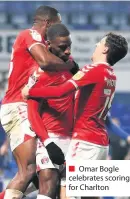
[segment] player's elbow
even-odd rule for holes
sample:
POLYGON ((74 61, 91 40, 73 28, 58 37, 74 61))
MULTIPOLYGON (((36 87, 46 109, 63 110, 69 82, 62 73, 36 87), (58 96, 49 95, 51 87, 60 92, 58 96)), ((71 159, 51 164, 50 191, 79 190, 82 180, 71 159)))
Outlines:
POLYGON ((38 64, 42 70, 44 70, 48 69, 49 63, 50 65, 49 61, 44 60, 40 60, 39 59, 38 64))
POLYGON ((53 70, 55 69, 51 66, 53 66, 51 59, 48 59, 48 57, 44 58, 46 57, 42 57, 37 61, 38 63, 38 64, 42 70, 53 70))

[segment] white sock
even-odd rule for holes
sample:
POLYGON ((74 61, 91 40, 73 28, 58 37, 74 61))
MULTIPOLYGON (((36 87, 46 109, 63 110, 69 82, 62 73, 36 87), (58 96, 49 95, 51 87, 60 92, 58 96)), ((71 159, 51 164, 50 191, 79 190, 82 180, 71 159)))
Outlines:
POLYGON ((37 197, 37 199, 52 199, 49 197, 44 195, 38 194, 37 197))
POLYGON ((22 199, 23 195, 23 193, 21 191, 13 189, 6 189, 4 197, 4 199, 14 199, 14 198, 18 199, 22 199))

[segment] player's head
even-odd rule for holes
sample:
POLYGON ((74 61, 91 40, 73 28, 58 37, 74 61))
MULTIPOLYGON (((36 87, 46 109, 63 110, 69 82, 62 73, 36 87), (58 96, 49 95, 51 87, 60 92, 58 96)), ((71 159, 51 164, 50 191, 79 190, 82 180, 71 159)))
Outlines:
POLYGON ((107 33, 104 38, 98 43, 97 42, 96 48, 93 54, 92 58, 93 62, 104 62, 102 61, 109 63, 111 65, 113 65, 120 60, 125 57, 128 51, 128 44, 126 40, 123 36, 115 34, 116 33, 107 33))
POLYGON ((48 30, 47 33, 47 37, 49 49, 51 52, 60 58, 64 61, 67 61, 68 60, 71 53, 71 38, 70 33, 66 26, 62 24, 56 24, 52 25, 48 30))
POLYGON ((34 17, 34 25, 38 25, 45 30, 46 30, 53 24, 57 23, 61 23, 61 17, 59 13, 56 9, 49 6, 40 6, 36 11, 34 17))

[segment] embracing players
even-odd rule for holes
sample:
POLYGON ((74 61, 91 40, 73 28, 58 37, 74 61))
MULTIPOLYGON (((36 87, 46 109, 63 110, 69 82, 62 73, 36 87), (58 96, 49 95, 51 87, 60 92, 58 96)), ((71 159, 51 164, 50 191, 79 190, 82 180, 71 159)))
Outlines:
MULTIPOLYGON (((22 99, 21 92, 22 87, 26 84, 31 73, 34 68, 41 67, 41 69, 54 71, 57 70, 63 70, 74 67, 72 62, 65 63, 64 61, 57 57, 47 50, 45 41, 46 37, 46 31, 52 24, 61 22, 61 18, 60 15, 56 9, 46 6, 40 6, 36 11, 34 18, 34 23, 32 28, 20 32, 15 41, 13 46, 11 59, 10 66, 8 86, 8 89, 4 98, 2 102, 1 113, 1 122, 4 129, 10 139, 10 143, 12 151, 17 163, 18 168, 18 172, 8 186, 4 198, 6 199, 14 197, 18 199, 22 198, 23 194, 27 187, 30 181, 35 174, 35 163, 36 141, 35 136, 37 135, 31 130, 27 115, 27 103, 22 99)), ((55 143, 49 142, 46 145, 49 155, 58 164, 62 164, 64 161, 64 155, 59 147, 55 143), (57 150, 57 154, 53 153, 57 150)), ((44 140, 49 139, 48 134, 44 134, 44 140)))

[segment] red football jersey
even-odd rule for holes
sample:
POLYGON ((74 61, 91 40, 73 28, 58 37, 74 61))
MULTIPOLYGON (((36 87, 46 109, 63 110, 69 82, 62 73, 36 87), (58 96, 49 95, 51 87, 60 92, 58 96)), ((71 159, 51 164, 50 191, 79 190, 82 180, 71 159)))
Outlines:
POLYGON ((60 97, 68 94, 76 89, 80 88, 80 92, 78 94, 76 102, 76 109, 75 123, 73 131, 73 138, 79 139, 100 145, 108 146, 109 141, 105 126, 105 121, 107 113, 111 106, 115 91, 116 77, 111 66, 106 63, 99 63, 97 64, 87 65, 80 71, 69 80, 65 83, 57 88, 55 87, 48 87, 48 89, 44 88, 40 90, 34 87, 35 88, 30 89, 29 94, 31 96, 48 98, 53 97, 60 97))
POLYGON ((75 76, 70 80, 75 86, 81 87, 80 91, 77 96, 76 101, 75 107, 76 107, 75 123, 73 133, 73 138, 84 140, 90 142, 101 145, 108 145, 109 141, 107 133, 105 126, 105 121, 107 113, 111 106, 112 101, 114 97, 116 81, 116 77, 113 71, 112 67, 104 63, 100 64, 94 65, 89 65, 84 67, 81 72, 75 76), (81 75, 82 77, 79 76, 81 75))
MULTIPOLYGON (((59 99, 48 99, 44 104, 44 106, 42 112, 42 118, 43 124, 42 124, 38 115, 37 108, 38 107, 32 108, 36 105, 32 106, 30 104, 30 110, 28 110, 29 115, 29 119, 33 129, 41 139, 42 140, 44 140, 45 135, 41 135, 46 133, 44 133, 45 128, 47 132, 58 134, 65 136, 69 136, 72 135, 73 121, 74 100, 74 93, 70 93, 72 94, 63 97, 59 99)), ((48 88, 48 86, 55 86, 58 88, 59 85, 62 84, 72 77, 72 74, 69 72, 41 72, 41 75, 37 70, 34 75, 37 76, 38 80, 34 87, 37 88, 41 89, 45 87, 48 88), (38 73, 40 75, 39 77, 38 78, 38 73)), ((31 83, 31 79, 30 77, 30 81, 31 83)), ((33 81, 32 79, 32 83, 33 85, 33 81)), ((32 100, 31 103, 33 103, 32 100)))
POLYGON ((21 94, 21 90, 23 86, 27 83, 29 77, 32 72, 32 68, 34 67, 38 67, 37 63, 36 62, 31 55, 29 51, 33 45, 37 44, 36 43, 40 44, 45 45, 45 41, 37 31, 33 29, 27 29, 23 31, 17 36, 17 37, 14 43, 12 50, 11 60, 9 68, 9 69, 8 89, 2 103, 7 103, 22 102, 23 100, 21 94))

